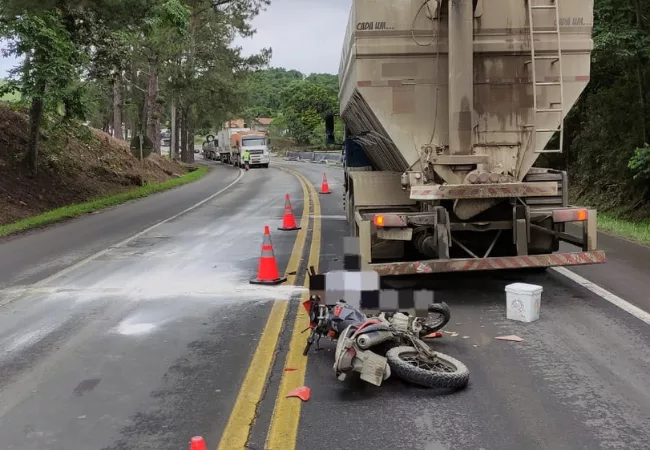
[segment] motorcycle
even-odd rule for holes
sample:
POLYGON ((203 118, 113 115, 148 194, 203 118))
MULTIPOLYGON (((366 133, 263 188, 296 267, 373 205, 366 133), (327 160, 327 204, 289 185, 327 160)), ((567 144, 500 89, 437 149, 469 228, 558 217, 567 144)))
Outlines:
POLYGON ((312 345, 316 342, 318 351, 321 337, 326 336, 337 342, 335 353, 334 373, 340 381, 344 381, 349 373, 358 372, 362 380, 378 386, 393 374, 407 381, 426 387, 459 389, 465 387, 469 380, 469 371, 463 363, 445 354, 434 351, 422 340, 434 334, 450 320, 449 307, 443 303, 436 303, 429 305, 430 316, 426 319, 413 317, 403 313, 382 313, 370 318, 341 299, 333 306, 324 305, 318 295, 312 295, 303 304, 309 315, 310 325, 305 331, 311 330, 303 354, 307 355, 312 345))

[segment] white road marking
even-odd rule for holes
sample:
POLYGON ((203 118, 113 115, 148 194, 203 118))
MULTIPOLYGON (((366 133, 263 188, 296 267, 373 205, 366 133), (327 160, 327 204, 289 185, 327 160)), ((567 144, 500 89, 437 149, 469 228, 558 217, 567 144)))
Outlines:
POLYGON ((192 206, 175 215, 157 223, 142 231, 120 242, 94 254, 38 282, 33 284, 33 288, 43 286, 66 275, 71 272, 108 253, 113 250, 124 246, 155 229, 203 205, 229 189, 237 183, 244 176, 244 171, 240 169, 239 175, 234 181, 224 188, 192 206))
POLYGON ((605 300, 629 313, 649 325, 650 325, 650 313, 643 310, 626 301, 592 282, 573 272, 563 267, 554 267, 552 269, 599 296, 605 300))

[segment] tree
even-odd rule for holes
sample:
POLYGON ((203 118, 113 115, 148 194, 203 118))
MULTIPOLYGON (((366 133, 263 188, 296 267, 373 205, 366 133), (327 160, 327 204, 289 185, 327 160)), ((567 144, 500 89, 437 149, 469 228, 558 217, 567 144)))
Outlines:
POLYGON ((27 159, 34 174, 37 173, 39 141, 44 114, 49 110, 56 111, 63 102, 66 107, 66 116, 70 117, 73 113, 77 114, 84 109, 79 104, 82 100, 78 84, 71 81, 79 80, 85 59, 84 55, 78 52, 64 23, 64 16, 60 10, 37 15, 25 14, 18 16, 7 16, 3 14, 0 28, 2 36, 12 41, 6 53, 24 57, 24 63, 18 68, 10 71, 12 80, 3 87, 4 91, 20 90, 23 100, 30 102, 30 129, 27 159))

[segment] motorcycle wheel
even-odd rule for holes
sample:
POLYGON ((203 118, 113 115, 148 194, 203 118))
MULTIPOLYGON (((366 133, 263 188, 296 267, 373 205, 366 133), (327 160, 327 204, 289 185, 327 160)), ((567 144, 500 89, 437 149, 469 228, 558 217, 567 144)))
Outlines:
POLYGON ((433 303, 429 305, 428 310, 429 315, 423 324, 423 328, 419 336, 424 336, 442 329, 449 321, 451 317, 450 307, 446 303, 442 302, 440 303, 433 303))
POLYGON ((469 379, 469 370, 463 363, 447 355, 435 351, 438 360, 434 363, 426 360, 418 351, 415 347, 401 346, 390 349, 386 355, 393 374, 409 382, 431 388, 437 388, 460 389, 467 386, 469 379))

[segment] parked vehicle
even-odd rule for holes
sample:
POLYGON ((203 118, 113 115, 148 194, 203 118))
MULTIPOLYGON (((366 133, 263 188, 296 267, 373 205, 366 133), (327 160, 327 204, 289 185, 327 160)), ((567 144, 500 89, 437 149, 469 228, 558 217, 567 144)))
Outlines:
POLYGON ((250 128, 223 128, 218 134, 218 155, 219 160, 223 163, 234 164, 232 157, 233 153, 232 142, 232 136, 239 133, 244 132, 250 131, 250 128))
MULTIPOLYGON (((353 0, 340 66, 340 115, 345 125, 344 175, 345 208, 351 236, 360 236, 362 268, 384 275, 413 275, 440 272, 533 268, 604 263, 606 254, 597 247, 596 210, 569 205, 567 173, 533 166, 541 153, 561 152, 564 133, 563 120, 589 82, 592 47, 593 0, 545 2, 497 0, 402 2, 397 15, 393 0, 353 0), (582 225, 582 233, 576 236, 564 231, 567 223, 582 225), (575 251, 557 254, 561 241, 578 247, 575 251), (578 17, 580 26, 573 26, 565 18, 578 17)), ((327 143, 333 143, 334 121, 331 115, 326 120, 327 143)))
POLYGON ((257 131, 248 131, 235 134, 231 137, 231 159, 236 167, 241 165, 241 154, 245 149, 249 151, 251 158, 250 163, 251 167, 259 166, 260 167, 268 168, 270 163, 270 156, 268 146, 268 139, 266 133, 257 131))

